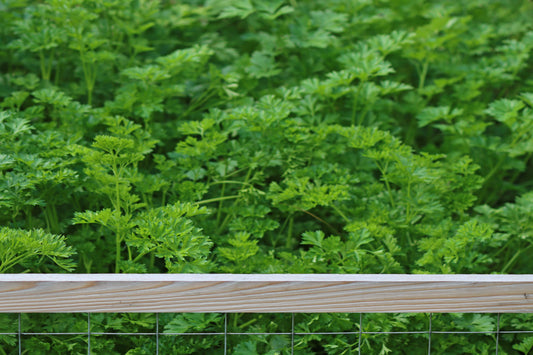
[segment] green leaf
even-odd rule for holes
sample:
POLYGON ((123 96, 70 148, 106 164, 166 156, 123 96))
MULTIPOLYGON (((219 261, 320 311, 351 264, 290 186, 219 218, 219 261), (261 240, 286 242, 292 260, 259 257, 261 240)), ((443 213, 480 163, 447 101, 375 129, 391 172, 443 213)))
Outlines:
POLYGON ((48 233, 41 229, 29 230, 14 229, 6 227, 0 227, 0 273, 4 273, 8 271, 12 271, 17 269, 22 270, 19 266, 30 265, 30 270, 38 272, 40 264, 43 264, 44 260, 50 260, 57 266, 66 271, 71 271, 75 268, 75 263, 69 259, 75 253, 72 247, 66 245, 65 241, 65 237, 48 233), (28 263, 31 259, 32 263, 28 263))
POLYGON ((321 231, 315 231, 313 232, 306 232, 302 234, 302 244, 305 245, 310 245, 315 246, 321 248, 325 236, 323 232, 321 231))
POLYGON ((419 123, 419 127, 423 127, 432 123, 439 120, 444 120, 449 123, 455 118, 459 116, 463 113, 463 109, 452 109, 446 105, 441 107, 426 107, 417 115, 417 119, 419 123))
POLYGON ((501 99, 490 104, 488 109, 485 110, 486 113, 492 116, 497 120, 504 123, 511 127, 517 118, 518 113, 521 109, 525 107, 524 102, 517 100, 501 99))
POLYGON ((291 13, 295 10, 292 6, 284 5, 285 0, 269 0, 267 1, 258 1, 254 3, 255 7, 258 11, 261 17, 271 21, 283 15, 291 13))
POLYGON ((257 51, 252 54, 250 61, 250 66, 246 70, 252 77, 256 78, 271 77, 278 74, 282 71, 277 68, 274 56, 270 53, 257 51))
POLYGON ((240 19, 244 19, 251 15, 251 14, 255 12, 254 6, 250 0, 228 0, 220 1, 209 1, 207 4, 212 7, 218 15, 219 19, 235 17, 239 17, 240 19))
POLYGON ((533 347, 533 337, 528 337, 518 344, 513 345, 513 349, 514 349, 523 353, 524 354, 529 354, 531 350, 533 347))
POLYGON ((218 250, 221 256, 231 261, 238 262, 242 262, 247 259, 256 255, 259 250, 256 240, 248 240, 252 236, 248 233, 244 232, 239 232, 232 237, 233 238, 228 239, 228 243, 233 246, 230 248, 221 247, 218 250))

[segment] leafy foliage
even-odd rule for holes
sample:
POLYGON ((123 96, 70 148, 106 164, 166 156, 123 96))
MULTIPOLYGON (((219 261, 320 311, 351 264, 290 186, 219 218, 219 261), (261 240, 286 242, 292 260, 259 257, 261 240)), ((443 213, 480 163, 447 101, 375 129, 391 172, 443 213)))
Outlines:
POLYGON ((18 269, 26 268, 34 272, 50 269, 50 262, 67 271, 72 271, 76 265, 68 258, 74 254, 72 247, 65 245, 65 237, 47 233, 41 229, 36 229, 28 231, 14 229, 3 227, 0 230, 0 272, 4 273, 8 271, 12 272, 18 269))
MULTIPOLYGON (((531 273, 532 224, 533 82, 529 74, 533 71, 533 5, 529 0, 413 1, 208 0, 204 1, 123 0, 5 0, 0 5, 0 219, 0 272, 64 272, 390 273, 531 273)), ((305 335, 295 344, 299 353, 337 354, 357 352, 358 337, 305 335)), ((219 315, 162 315, 166 332, 215 331, 222 320, 219 315)), ((365 331, 424 330, 425 315, 375 315, 362 324, 365 331)), ((353 331, 359 315, 302 315, 295 326, 303 332, 329 329, 353 331)), ((427 348, 423 335, 408 340, 385 336, 364 338, 362 353, 384 353, 427 348)), ((139 331, 154 326, 154 317, 146 315, 98 315, 94 326, 105 331, 139 331)), ((231 353, 287 353, 288 338, 255 336, 231 342, 231 353)), ((471 339, 458 334, 435 345, 436 353, 488 353, 487 335, 471 339)), ((153 343, 102 337, 94 340, 95 353, 153 353, 153 343)), ((453 324, 460 328, 492 332, 496 323, 490 316, 444 315, 434 318, 433 328, 453 324)), ((280 315, 235 315, 230 323, 235 331, 245 327, 255 332, 279 331, 280 315)), ((27 344, 33 353, 75 353, 84 347, 80 340, 52 338, 33 339, 27 344)), ((160 344, 169 353, 198 354, 222 346, 219 338, 175 340, 160 344)), ((529 353, 532 339, 508 334, 500 338, 500 353, 529 353)), ((527 316, 515 315, 508 322, 518 328, 529 326, 527 316)), ((13 349, 13 338, 0 337, 0 349, 13 349)), ((65 325, 78 330, 81 322, 64 318, 65 325)), ((36 316, 24 321, 32 326, 43 322, 36 316)))

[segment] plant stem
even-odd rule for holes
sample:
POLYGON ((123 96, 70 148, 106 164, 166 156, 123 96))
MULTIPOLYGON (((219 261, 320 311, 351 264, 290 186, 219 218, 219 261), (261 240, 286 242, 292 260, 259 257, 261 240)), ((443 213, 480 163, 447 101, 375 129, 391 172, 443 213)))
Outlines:
MULTIPOLYGON (((219 226, 221 215, 223 203, 223 200, 220 200, 219 203, 217 211, 216 224, 217 228, 219 226)), ((226 185, 224 182, 222 185, 221 192, 221 196, 219 197, 224 197, 225 189, 226 185)))
POLYGON ((218 180, 220 181, 216 181, 210 182, 210 185, 223 184, 233 184, 246 185, 251 186, 251 184, 239 181, 231 180, 218 180))
POLYGON ((246 322, 240 326, 241 328, 241 329, 246 327, 256 322, 258 320, 255 318, 252 319, 246 322))
POLYGON ((204 200, 195 202, 195 204, 199 205, 201 204, 205 204, 213 202, 221 201, 225 200, 234 199, 239 197, 239 195, 231 195, 227 196, 223 196, 204 200))
MULTIPOLYGON (((497 162, 493 167, 489 173, 487 175, 483 183, 483 196, 487 192, 488 186, 487 182, 488 183, 491 179, 500 169, 504 161, 504 160, 503 156, 500 156, 497 162)), ((484 202, 488 203, 492 202, 493 197, 491 196, 495 195, 493 193, 485 197, 485 201, 484 202)))
POLYGON ((13 258, 2 265, 0 265, 0 274, 5 272, 5 271, 9 269, 18 263, 22 260, 31 255, 31 252, 27 252, 23 254, 13 258))
POLYGON ((352 106, 352 114, 351 121, 352 125, 355 125, 356 119, 357 106, 358 106, 359 99, 361 88, 362 82, 360 82, 355 93, 354 94, 352 106))
POLYGON ((426 59, 423 64, 419 79, 419 84, 418 89, 422 89, 424 87, 428 69, 429 61, 426 59))
POLYGON ((375 162, 383 177, 384 181, 386 185, 387 191, 389 196, 389 200, 391 204, 392 208, 395 208, 395 204, 393 199, 392 196, 392 191, 388 180, 386 176, 385 172, 388 167, 388 161, 384 168, 382 168, 378 161, 375 161, 375 162))
POLYGON ((343 218, 345 222, 349 223, 350 221, 348 217, 346 217, 346 215, 334 204, 331 205, 331 206, 337 213, 338 214, 343 218))
POLYGON ((513 256, 505 265, 502 269, 501 273, 504 274, 508 273, 509 269, 513 266, 520 255, 524 252, 533 247, 533 245, 530 245, 524 249, 518 248, 518 249, 513 256))
POLYGON ((121 242, 121 232, 117 230, 115 242, 116 253, 115 256, 115 273, 120 273, 120 268, 119 268, 121 256, 120 257, 121 252, 120 248, 121 242))
POLYGON ((292 245, 292 237, 294 220, 294 216, 292 214, 289 219, 289 222, 287 234, 286 247, 288 249, 290 249, 292 245))
POLYGON ((42 212, 44 216, 48 232, 51 232, 51 224, 49 214, 46 208, 44 206, 42 209, 42 212))
MULTIPOLYGON (((146 255, 153 252, 154 251, 159 247, 157 246, 155 246, 153 247, 147 251, 143 252, 133 259, 133 262, 136 262, 146 255)), ((154 254, 150 254, 151 258, 153 255, 154 254)))
POLYGON ((48 81, 50 80, 50 76, 51 68, 49 68, 47 64, 48 64, 44 54, 43 50, 40 50, 39 53, 40 62, 41 74, 43 80, 48 81))
MULTIPOLYGON (((113 175, 115 179, 115 200, 114 204, 115 209, 115 213, 117 216, 117 220, 121 213, 120 190, 120 185, 121 169, 116 162, 119 152, 118 151, 114 157, 113 156, 112 169, 113 175)), ((121 250, 122 234, 122 226, 116 226, 115 250, 115 273, 119 273, 120 271, 121 250)))
MULTIPOLYGON (((319 221, 323 223, 330 228, 331 231, 337 235, 341 234, 330 224, 326 221, 312 213, 308 211, 302 209, 298 209, 301 211, 309 215, 319 221)), ((284 224, 285 226, 285 223, 284 224)))
POLYGON ((406 215, 406 219, 405 221, 407 225, 410 221, 411 220, 410 216, 410 212, 411 202, 410 204, 411 196, 411 180, 409 180, 407 187, 407 196, 406 215))
POLYGON ((366 104, 365 105, 362 112, 359 116, 358 120, 358 124, 360 127, 363 123, 366 115, 369 110, 370 105, 366 104))
MULTIPOLYGON (((237 198, 236 199, 232 205, 232 208, 229 209, 233 212, 231 212, 227 214, 222 223, 218 228, 217 230, 217 234, 221 233, 229 221, 232 215, 236 205, 239 202, 238 197, 240 197, 240 195, 233 195, 231 196, 227 196, 223 197, 224 199, 235 198, 237 198)), ((249 166, 243 185, 248 185, 251 175, 253 168, 249 166)), ((242 187, 240 191, 242 191, 242 187)))

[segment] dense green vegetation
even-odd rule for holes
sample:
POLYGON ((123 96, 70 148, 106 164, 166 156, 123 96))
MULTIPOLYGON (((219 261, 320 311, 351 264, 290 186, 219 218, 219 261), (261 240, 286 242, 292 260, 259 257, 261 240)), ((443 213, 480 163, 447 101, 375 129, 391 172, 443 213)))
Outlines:
MULTIPOLYGON (((0 272, 158 273, 163 272, 291 273, 532 273, 533 231, 533 2, 526 0, 332 0, 318 1, 306 0, 3 0, 0 9, 0 272)), ((349 354, 358 350, 357 336, 300 336, 296 342, 297 354, 349 354)), ((427 352, 427 335, 364 337, 362 353, 427 352)), ((495 335, 455 336, 432 341, 436 354, 494 353, 495 335)), ((230 354, 287 354, 290 338, 281 336, 232 338, 230 354)), ((427 330, 427 315, 367 315, 364 331, 427 330)), ((358 326, 359 315, 297 315, 297 331, 352 330, 358 326)), ((121 337, 93 338, 94 353, 151 354, 154 346, 150 339, 121 337)), ((83 337, 43 337, 26 342, 31 354, 87 353, 83 337)), ((163 338, 163 349, 173 354, 201 354, 221 348, 222 337, 163 338)), ((165 315, 165 332, 208 331, 220 325, 221 315, 165 315)), ((434 317, 433 329, 455 325, 455 329, 495 330, 496 318, 488 315, 442 315, 434 317)), ((154 325, 154 315, 102 315, 94 325, 112 331, 138 331, 154 325)), ((232 330, 283 331, 283 315, 232 315, 232 330)), ((528 353, 533 346, 533 337, 501 335, 499 354, 528 353)), ((533 322, 523 314, 506 318, 515 329, 533 329, 533 322)), ((0 335, 0 354, 16 352, 16 338, 0 335)), ((58 316, 67 329, 83 328, 79 317, 58 316)), ((43 318, 25 316, 34 328, 50 323, 43 318)), ((11 326, 12 322, 1 321, 0 329, 11 326)))

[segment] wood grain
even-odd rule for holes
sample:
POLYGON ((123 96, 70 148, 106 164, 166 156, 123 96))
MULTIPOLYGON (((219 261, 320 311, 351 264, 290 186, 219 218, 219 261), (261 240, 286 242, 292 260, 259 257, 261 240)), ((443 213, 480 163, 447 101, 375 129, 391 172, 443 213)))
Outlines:
POLYGON ((0 274, 0 313, 35 312, 49 313, 76 312, 240 312, 244 313, 325 312, 361 312, 370 313, 393 312, 481 312, 520 313, 533 312, 533 275, 408 275, 258 274, 250 275, 220 274, 0 274))

